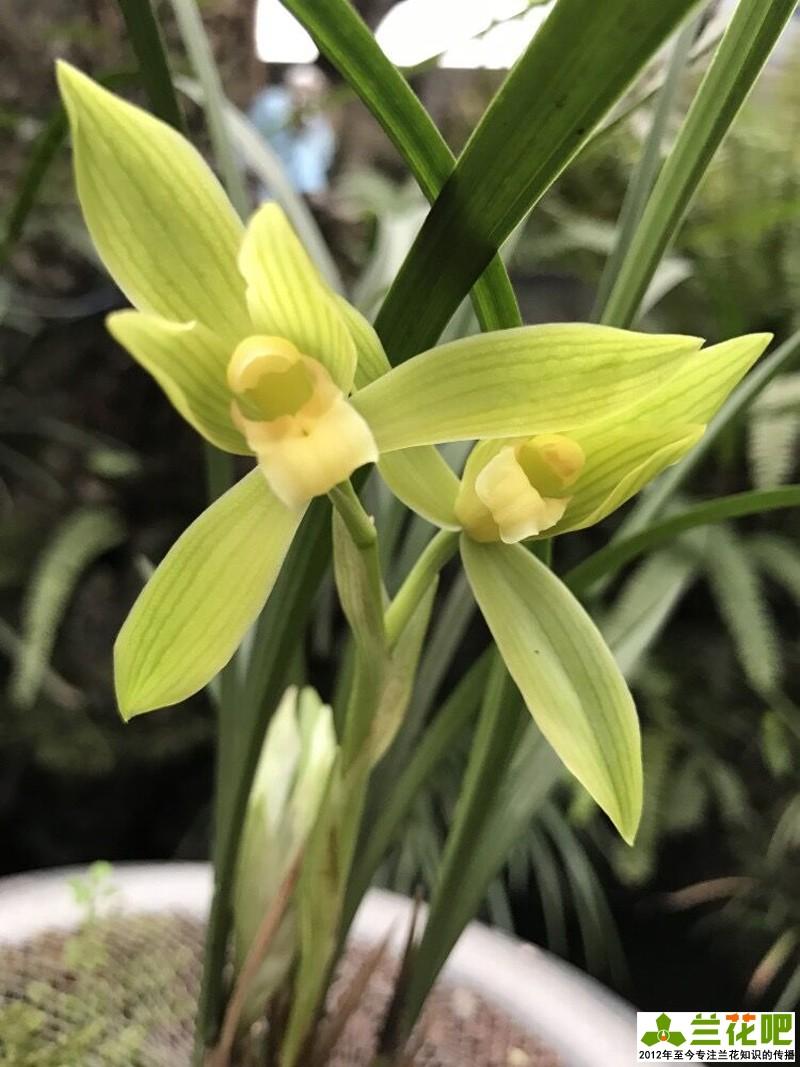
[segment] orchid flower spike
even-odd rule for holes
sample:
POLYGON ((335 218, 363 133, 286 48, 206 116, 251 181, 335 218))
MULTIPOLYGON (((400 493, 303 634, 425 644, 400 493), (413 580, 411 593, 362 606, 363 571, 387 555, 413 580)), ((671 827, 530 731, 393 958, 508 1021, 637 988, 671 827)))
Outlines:
POLYGON ((243 226, 210 168, 186 139, 151 115, 111 94, 71 66, 60 62, 57 75, 71 126, 77 190, 90 235, 106 268, 134 307, 108 317, 111 334, 158 383, 176 410, 207 442, 226 452, 253 458, 254 469, 210 506, 176 541, 140 594, 114 645, 118 703, 125 718, 182 700, 207 684, 231 657, 264 606, 310 500, 330 492, 365 464, 376 463, 394 495, 440 528, 459 531, 466 574, 505 661, 534 717, 563 760, 630 840, 642 806, 638 723, 629 692, 598 630, 564 585, 518 542, 558 535, 599 522, 690 449, 719 405, 765 348, 769 335, 744 336, 704 350, 698 337, 645 334, 586 324, 544 325, 492 332, 443 344, 393 368, 372 326, 319 275, 280 206, 266 203, 243 226), (460 480, 435 446, 453 441, 476 441, 460 480))

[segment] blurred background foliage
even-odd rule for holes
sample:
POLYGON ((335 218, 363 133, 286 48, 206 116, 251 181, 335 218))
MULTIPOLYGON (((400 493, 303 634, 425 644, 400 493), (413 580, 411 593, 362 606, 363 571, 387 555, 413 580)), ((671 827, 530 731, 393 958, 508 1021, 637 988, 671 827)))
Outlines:
MULTIPOLYGON (((198 445, 152 384, 107 337, 102 317, 125 301, 99 268, 76 210, 66 149, 58 145, 52 59, 63 54, 95 74, 112 75, 136 99, 133 65, 116 5, 103 1, 14 0, 0 9, 0 205, 7 219, 0 296, 0 823, 2 872, 105 859, 203 858, 207 852, 213 733, 206 697, 124 727, 115 713, 110 656, 114 634, 150 567, 204 503, 198 445), (55 149, 22 226, 20 191, 51 143, 55 149)), ((694 995, 794 1007, 800 999, 800 794, 798 790, 800 617, 800 516, 783 511, 682 536, 592 594, 591 605, 634 688, 644 726, 647 797, 642 828, 634 850, 622 845, 577 786, 562 783, 551 795, 487 896, 485 916, 576 961, 643 1005, 694 995)), ((793 27, 722 147, 649 295, 645 328, 697 333, 716 341, 742 332, 772 330, 780 343, 800 327, 800 56, 793 27)), ((627 183, 649 125, 646 105, 596 139, 553 188, 506 252, 526 322, 588 319, 627 183)), ((425 204, 375 123, 332 79, 322 105, 338 136, 331 188, 312 205, 357 305, 373 314, 425 215, 425 204)), ((771 384, 703 462, 682 502, 795 480, 800 438, 800 374, 788 372, 771 384)), ((486 644, 461 575, 444 581, 407 727, 385 765, 387 782, 413 744, 415 726, 425 721, 486 644)), ((431 881, 458 791, 471 736, 467 728, 416 804, 380 871, 381 882, 406 893, 431 881)), ((266 78, 252 45, 252 3, 210 0, 201 5, 227 93, 243 109, 266 78)), ((426 69, 412 82, 455 149, 461 145, 497 83, 497 72, 426 69)), ((326 583, 306 648, 298 650, 295 672, 332 697, 345 634, 326 583)), ((409 520, 374 480, 368 490, 391 573, 398 582, 430 532, 421 520, 409 520)), ((556 545, 556 566, 563 571, 609 538, 609 523, 556 545)), ((161 5, 176 72, 189 70, 166 4, 161 5)), ((373 26, 392 4, 357 4, 373 26)), ((449 332, 475 330, 469 309, 459 311, 449 332)), ((685 78, 686 102, 699 77, 700 59, 685 78)), ((199 144, 205 137, 199 112, 188 111, 199 144)), ((272 66, 266 77, 278 83, 284 71, 272 66)))

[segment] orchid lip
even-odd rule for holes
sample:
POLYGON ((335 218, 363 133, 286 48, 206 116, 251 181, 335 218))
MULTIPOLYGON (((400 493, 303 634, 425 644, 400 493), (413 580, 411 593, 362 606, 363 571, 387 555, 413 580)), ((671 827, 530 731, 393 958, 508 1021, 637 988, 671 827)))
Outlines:
POLYGON ((227 381, 233 393, 231 419, 244 436, 273 492, 290 508, 301 508, 314 496, 322 495, 347 478, 359 467, 378 458, 378 450, 367 422, 351 405, 320 362, 301 352, 289 341, 281 337, 251 336, 237 346, 228 366, 227 381))

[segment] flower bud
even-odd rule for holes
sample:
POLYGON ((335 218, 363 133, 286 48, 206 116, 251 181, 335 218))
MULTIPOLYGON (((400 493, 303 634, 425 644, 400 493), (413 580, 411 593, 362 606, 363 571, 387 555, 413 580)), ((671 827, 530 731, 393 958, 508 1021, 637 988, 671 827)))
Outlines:
MULTIPOLYGON (((235 967, 237 972, 242 968, 260 925, 280 889, 316 821, 337 750, 331 708, 322 704, 314 689, 288 688, 267 730, 249 801, 243 829, 233 900, 235 967)), ((298 945, 295 908, 290 902, 251 989, 242 1021, 249 1026, 260 1015, 268 1000, 286 978, 295 959, 298 945)))

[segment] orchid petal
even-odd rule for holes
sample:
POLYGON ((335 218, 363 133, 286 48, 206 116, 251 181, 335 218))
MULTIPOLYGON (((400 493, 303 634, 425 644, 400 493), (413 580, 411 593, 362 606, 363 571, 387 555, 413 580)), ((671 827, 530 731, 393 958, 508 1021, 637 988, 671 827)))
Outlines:
POLYGON ((249 330, 244 286, 235 264, 243 228, 216 177, 193 146, 165 123, 107 91, 68 63, 58 62, 58 82, 70 121, 78 195, 92 240, 111 276, 138 309, 178 322, 202 321, 232 346, 249 330))
POLYGON ((255 470, 220 497, 179 538, 143 589, 120 632, 115 645, 115 679, 120 710, 125 719, 185 699, 206 685, 228 662, 269 596, 302 515, 285 508, 270 491, 261 471, 255 470))
POLYGON ((634 839, 642 808, 642 773, 640 732, 634 704, 617 664, 593 621, 563 583, 522 545, 479 544, 462 535, 462 555, 469 582, 499 650, 536 723, 564 763, 609 816, 628 844, 634 839))
POLYGON ((560 324, 526 327, 487 333, 445 344, 405 362, 355 394, 351 401, 369 422, 381 453, 415 446, 476 438, 511 437, 569 430, 601 417, 620 416, 667 382, 702 343, 694 337, 640 334, 602 326, 560 324))
POLYGON ((356 348, 333 293, 321 278, 280 207, 274 203, 267 203, 258 210, 248 224, 239 258, 239 266, 247 284, 247 301, 255 333, 286 338, 303 353, 319 361, 344 393, 350 392, 356 368, 356 348))
POLYGON ((229 351, 224 341, 199 322, 177 323, 135 311, 124 311, 109 315, 107 322, 109 332, 158 383, 178 412, 207 440, 222 450, 237 454, 250 454, 250 450, 243 436, 233 423, 230 415, 231 395, 225 377, 229 351))

